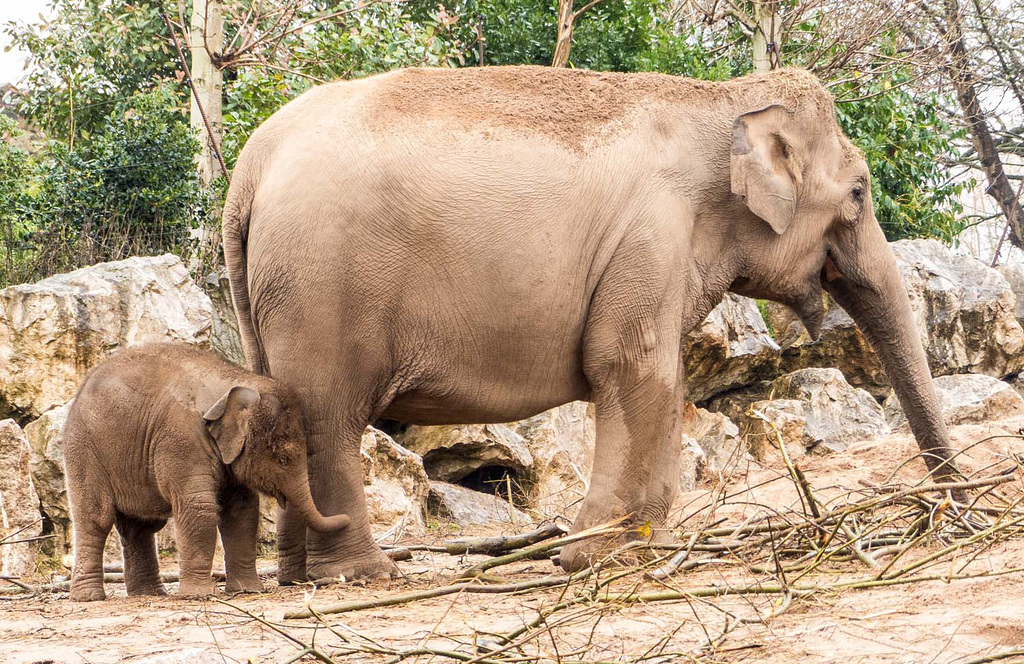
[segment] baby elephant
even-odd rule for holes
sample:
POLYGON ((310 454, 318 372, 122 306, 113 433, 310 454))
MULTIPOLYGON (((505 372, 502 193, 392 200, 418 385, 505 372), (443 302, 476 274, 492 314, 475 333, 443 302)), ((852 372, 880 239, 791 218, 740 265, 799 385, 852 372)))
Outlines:
POLYGON ((283 385, 233 366, 213 354, 182 345, 162 344, 130 348, 116 353, 93 370, 81 386, 70 411, 64 433, 64 458, 74 533, 75 558, 70 596, 73 601, 104 600, 102 559, 105 540, 115 524, 123 544, 125 582, 129 595, 163 595, 154 536, 173 515, 179 554, 181 595, 197 596, 213 595, 217 589, 210 574, 218 529, 224 548, 228 591, 259 591, 262 587, 255 570, 257 529, 259 516, 257 489, 297 508, 310 528, 322 532, 344 529, 350 522, 348 515, 322 516, 313 504, 307 477, 305 420, 297 397, 283 385))

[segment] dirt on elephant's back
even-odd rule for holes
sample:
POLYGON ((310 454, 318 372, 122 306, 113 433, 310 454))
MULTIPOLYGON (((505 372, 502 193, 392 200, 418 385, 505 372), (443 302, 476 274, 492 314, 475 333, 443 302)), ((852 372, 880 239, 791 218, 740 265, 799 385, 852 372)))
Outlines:
POLYGON ((509 66, 456 69, 430 68, 398 70, 384 77, 371 96, 374 106, 368 114, 379 124, 393 129, 394 123, 413 118, 430 118, 456 124, 464 130, 484 126, 529 131, 552 139, 577 152, 587 140, 610 132, 635 110, 661 103, 681 103, 697 109, 721 109, 723 130, 731 126, 739 107, 748 111, 772 103, 813 104, 821 108, 832 108, 832 99, 813 75, 800 70, 784 70, 765 75, 754 75, 725 82, 711 82, 653 73, 610 73, 535 66, 509 66))
MULTIPOLYGON (((705 596, 641 603, 587 601, 558 612, 503 657, 517 661, 634 661, 661 652, 661 657, 643 661, 784 662, 961 662, 1024 647, 1024 571, 999 575, 795 594, 750 594, 727 597, 705 596)), ((271 588, 266 594, 224 598, 233 605, 166 598, 125 598, 123 586, 107 585, 116 597, 99 604, 70 604, 66 593, 0 601, 0 662, 115 662, 195 648, 208 653, 211 661, 284 662, 301 650, 257 618, 279 627, 334 661, 383 662, 416 648, 458 652, 464 657, 486 653, 475 649, 530 622, 568 596, 561 586, 514 594, 452 594, 396 606, 372 608, 325 617, 335 634, 309 620, 283 620, 286 611, 446 586, 470 565, 486 558, 423 552, 400 564, 404 579, 318 588, 271 588)), ((882 483, 898 468, 897 478, 907 482, 922 470, 912 458, 916 450, 909 435, 896 435, 856 445, 842 454, 795 458, 824 505, 844 491, 882 483)), ((674 516, 681 519, 718 495, 731 495, 730 504, 719 513, 733 521, 753 505, 790 505, 798 499, 780 458, 770 458, 763 464, 746 462, 717 493, 709 486, 680 496, 674 516)), ((953 444, 968 451, 961 459, 962 470, 977 473, 1024 452, 1024 443, 1016 434, 1024 424, 1022 419, 953 428, 953 444)), ((1024 540, 1009 538, 976 555, 968 550, 926 574, 963 576, 1018 568, 1024 558, 1024 540)), ((752 573, 741 564, 724 560, 657 582, 648 580, 632 590, 644 593, 737 586, 752 573)), ((508 582, 534 580, 560 573, 547 561, 525 561, 495 570, 508 582)), ((818 584, 873 577, 876 572, 855 561, 846 561, 813 580, 818 584)), ((915 550, 898 564, 908 566, 944 548, 936 542, 915 550)), ((1024 496, 1020 476, 999 490, 1010 499, 1024 496)), ((415 541, 434 544, 452 537, 436 533, 415 541)), ((436 655, 404 660, 424 662, 455 661, 436 655)), ((779 582, 775 574, 756 577, 766 587, 779 582)), ((796 587, 809 581, 790 573, 785 580, 796 587)), ((496 535, 499 527, 462 534, 496 535)))

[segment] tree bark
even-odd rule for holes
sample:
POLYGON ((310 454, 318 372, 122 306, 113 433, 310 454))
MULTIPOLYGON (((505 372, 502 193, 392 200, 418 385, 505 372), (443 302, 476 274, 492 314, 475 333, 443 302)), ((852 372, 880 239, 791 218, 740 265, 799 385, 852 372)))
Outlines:
POLYGON ((1024 212, 1004 168, 996 143, 993 138, 986 115, 981 106, 977 93, 977 82, 964 41, 964 35, 960 20, 960 8, 957 0, 944 0, 946 25, 943 36, 950 54, 950 72, 958 100, 982 169, 988 183, 986 191, 998 204, 1011 229, 1010 240, 1015 247, 1024 248, 1024 212))
POLYGON ((559 0, 558 15, 558 27, 557 36, 554 54, 552 62, 552 67, 563 67, 567 66, 569 59, 575 16, 573 9, 574 0, 559 0))
POLYGON ((776 2, 772 0, 758 1, 753 1, 753 24, 755 25, 752 38, 753 66, 755 72, 764 72, 774 70, 779 65, 779 45, 778 41, 779 25, 776 14, 776 2))
POLYGON ((552 67, 563 67, 568 66, 575 20, 586 11, 596 5, 603 0, 591 0, 579 9, 574 11, 573 0, 559 0, 558 17, 558 30, 554 55, 552 61, 552 67))
POLYGON ((198 158, 198 167, 203 183, 209 185, 221 172, 219 147, 222 143, 222 95, 223 79, 221 71, 213 62, 211 55, 223 51, 223 26, 221 0, 194 0, 191 18, 190 48, 191 56, 191 71, 194 93, 191 102, 191 124, 196 130, 200 138, 201 148, 198 158))

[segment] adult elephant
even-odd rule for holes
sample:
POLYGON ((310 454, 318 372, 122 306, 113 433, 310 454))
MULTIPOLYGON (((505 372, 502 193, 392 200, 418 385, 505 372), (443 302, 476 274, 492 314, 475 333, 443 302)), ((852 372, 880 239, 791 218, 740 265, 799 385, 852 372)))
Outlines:
MULTIPOLYGON (((501 422, 519 419, 573 400, 593 400, 597 409, 597 447, 589 491, 573 528, 577 531, 621 516, 628 523, 663 524, 678 484, 679 410, 686 394, 680 341, 729 292, 779 301, 793 308, 816 337, 823 315, 822 286, 850 313, 875 345, 931 467, 948 457, 948 440, 907 294, 873 210, 866 161, 838 129, 831 97, 811 74, 792 69, 715 84, 656 74, 617 74, 534 67, 411 69, 314 88, 280 110, 254 133, 239 158, 224 213, 224 247, 247 358, 252 367, 290 385, 304 397, 310 420, 309 471, 314 501, 325 515, 349 513, 352 527, 338 534, 309 532, 296 513, 282 513, 278 529, 281 583, 343 574, 348 578, 385 574, 394 568, 372 539, 363 496, 359 449, 362 430, 378 417, 420 424, 501 422)), ((571 570, 587 563, 598 542, 566 546, 561 563, 571 570)))

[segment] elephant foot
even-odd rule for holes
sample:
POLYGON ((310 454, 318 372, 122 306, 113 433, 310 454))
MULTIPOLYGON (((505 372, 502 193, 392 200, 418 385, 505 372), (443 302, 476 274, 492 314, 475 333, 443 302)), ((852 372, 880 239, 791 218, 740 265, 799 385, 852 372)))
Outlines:
POLYGON ((380 548, 375 545, 369 554, 358 556, 345 555, 335 559, 326 557, 318 560, 311 557, 307 564, 308 578, 315 580, 350 581, 363 579, 368 580, 387 578, 396 578, 399 573, 397 566, 380 548))
POLYGON ((217 586, 212 580, 204 581, 192 581, 182 580, 179 587, 178 595, 182 597, 193 598, 203 598, 217 596, 217 586))
POLYGON ((76 602, 83 602, 102 601, 106 599, 105 590, 101 587, 72 587, 70 594, 70 600, 76 602))
POLYGON ((147 586, 131 588, 127 591, 128 596, 166 596, 167 592, 163 584, 157 584, 155 585, 147 585, 147 586))
POLYGON ((614 536, 595 537, 572 543, 562 547, 559 557, 559 563, 565 571, 573 573, 599 563, 602 567, 615 566, 619 567, 634 566, 656 557, 657 553, 642 545, 646 544, 665 543, 671 541, 671 534, 667 532, 659 532, 651 536, 649 528, 631 528, 625 532, 614 536), (623 548, 631 544, 635 544, 635 548, 623 548))
POLYGON ((278 563, 277 582, 279 586, 289 586, 304 583, 308 581, 305 557, 304 553, 298 561, 287 558, 279 552, 278 563))
POLYGON ((264 586, 254 571, 251 575, 237 576, 229 576, 225 584, 225 592, 230 593, 259 593, 264 591, 264 586))

